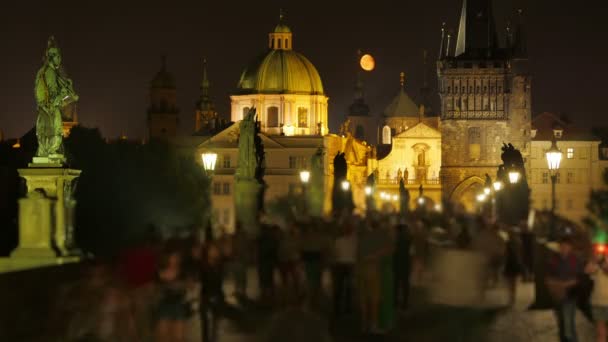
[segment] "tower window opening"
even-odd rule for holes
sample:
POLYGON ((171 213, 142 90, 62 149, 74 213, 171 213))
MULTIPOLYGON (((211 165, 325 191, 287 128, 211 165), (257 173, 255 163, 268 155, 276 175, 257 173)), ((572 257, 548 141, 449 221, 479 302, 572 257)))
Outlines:
POLYGON ((392 144, 391 143, 391 139, 392 135, 391 128, 387 125, 388 126, 384 126, 382 130, 382 143, 386 145, 392 144))
POLYGON ((285 48, 289 48, 289 39, 285 39, 285 48))
POLYGON ((282 40, 280 39, 278 39, 278 48, 281 49, 282 47, 282 40))

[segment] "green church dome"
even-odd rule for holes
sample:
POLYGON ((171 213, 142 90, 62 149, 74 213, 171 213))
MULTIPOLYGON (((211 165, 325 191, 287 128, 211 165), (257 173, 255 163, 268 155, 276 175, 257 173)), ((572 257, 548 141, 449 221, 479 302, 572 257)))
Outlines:
POLYGON ((238 85, 238 93, 243 94, 296 94, 319 95, 324 94, 322 82, 317 70, 311 62, 304 56, 292 50, 271 49, 266 53, 253 60, 241 75, 238 85))
POLYGON ((280 23, 275 27, 274 32, 275 33, 291 33, 291 32, 290 28, 286 25, 282 23, 280 23))

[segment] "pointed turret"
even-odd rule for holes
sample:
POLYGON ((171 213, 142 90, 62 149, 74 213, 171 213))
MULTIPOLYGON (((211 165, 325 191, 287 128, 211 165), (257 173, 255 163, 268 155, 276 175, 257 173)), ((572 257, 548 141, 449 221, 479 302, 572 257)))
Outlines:
POLYGON ((197 108, 201 110, 212 110, 214 106, 212 101, 210 99, 209 93, 210 83, 207 76, 207 63, 206 59, 203 59, 203 71, 202 80, 200 86, 200 95, 199 100, 197 103, 197 108))
POLYGON ((524 14, 522 9, 518 9, 518 15, 519 19, 517 29, 516 27, 515 36, 513 42, 513 56, 522 58, 527 56, 527 51, 526 40, 525 36, 523 18, 524 14))
POLYGON ((196 105, 195 122, 195 134, 211 134, 221 127, 221 124, 213 102, 210 96, 210 83, 207 74, 207 61, 204 57, 203 62, 202 80, 200 86, 200 95, 196 105))
POLYGON ((463 0, 463 5, 460 20, 455 54, 456 58, 460 56, 478 58, 491 57, 498 46, 498 41, 492 6, 492 0, 463 0))

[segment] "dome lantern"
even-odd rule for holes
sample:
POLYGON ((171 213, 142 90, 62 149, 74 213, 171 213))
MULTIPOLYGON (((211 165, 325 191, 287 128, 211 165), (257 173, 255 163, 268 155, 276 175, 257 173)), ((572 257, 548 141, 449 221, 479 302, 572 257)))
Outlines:
POLYGON ((279 17, 279 22, 275 28, 274 28, 273 32, 269 33, 269 48, 275 50, 292 50, 292 34, 290 29, 284 22, 284 14, 281 9, 279 17))

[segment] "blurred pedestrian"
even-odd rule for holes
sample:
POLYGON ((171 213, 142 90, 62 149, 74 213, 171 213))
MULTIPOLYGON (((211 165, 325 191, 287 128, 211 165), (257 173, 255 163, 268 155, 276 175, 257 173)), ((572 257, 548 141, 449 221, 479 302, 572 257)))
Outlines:
POLYGON ((334 314, 337 316, 350 313, 352 308, 354 277, 354 271, 357 255, 357 238, 351 221, 347 221, 343 226, 339 236, 335 239, 333 254, 332 278, 333 290, 334 314))
POLYGON ((185 322, 189 317, 189 308, 185 298, 186 290, 184 282, 180 279, 181 265, 180 255, 175 251, 168 251, 161 257, 159 267, 157 283, 157 299, 155 307, 156 327, 156 341, 163 342, 182 342, 185 337, 185 322))
POLYGON ((290 297, 297 298, 300 294, 300 288, 299 265, 300 260, 299 247, 299 233, 297 225, 292 222, 281 236, 279 244, 279 268, 281 279, 282 291, 285 297, 285 302, 288 302, 290 297))
POLYGON ((235 295, 238 300, 247 299, 247 273, 251 258, 250 257, 252 252, 251 249, 252 247, 248 235, 243 228, 241 223, 237 222, 234 233, 232 236, 232 273, 235 285, 235 295))
POLYGON ((506 244, 505 264, 504 267, 503 274, 507 283, 508 289, 508 302, 511 307, 515 304, 518 278, 523 274, 522 257, 522 250, 521 241, 518 233, 512 229, 508 233, 508 240, 506 244))
POLYGON ((277 235, 278 227, 267 225, 262 225, 261 230, 257 239, 258 265, 258 275, 262 302, 271 305, 274 299, 275 292, 274 273, 278 263, 278 239, 277 235))
POLYGON ((223 267, 221 250, 215 242, 206 243, 205 257, 202 275, 202 289, 203 307, 200 309, 203 316, 203 331, 208 342, 213 342, 217 341, 217 330, 220 316, 225 304, 225 299, 223 289, 224 270, 223 267))
POLYGON ((397 307, 403 310, 407 309, 409 299, 410 285, 411 261, 410 248, 411 250, 411 240, 409 234, 407 225, 403 224, 396 225, 395 245, 393 257, 394 261, 394 279, 395 283, 394 288, 395 292, 394 299, 397 307))
POLYGON ((560 342, 577 342, 577 337, 575 319, 577 298, 576 287, 578 283, 578 279, 583 270, 581 262, 574 253, 572 241, 567 237, 561 239, 559 245, 559 253, 552 256, 549 260, 547 276, 545 280, 548 289, 553 299, 555 307, 555 313, 558 324, 560 342))
POLYGON ((593 316, 596 328, 596 338, 597 342, 604 342, 608 341, 608 337, 606 325, 608 318, 608 262, 604 251, 600 251, 595 253, 587 264, 585 269, 586 273, 590 274, 594 281, 594 285, 591 296, 591 301, 593 316))

